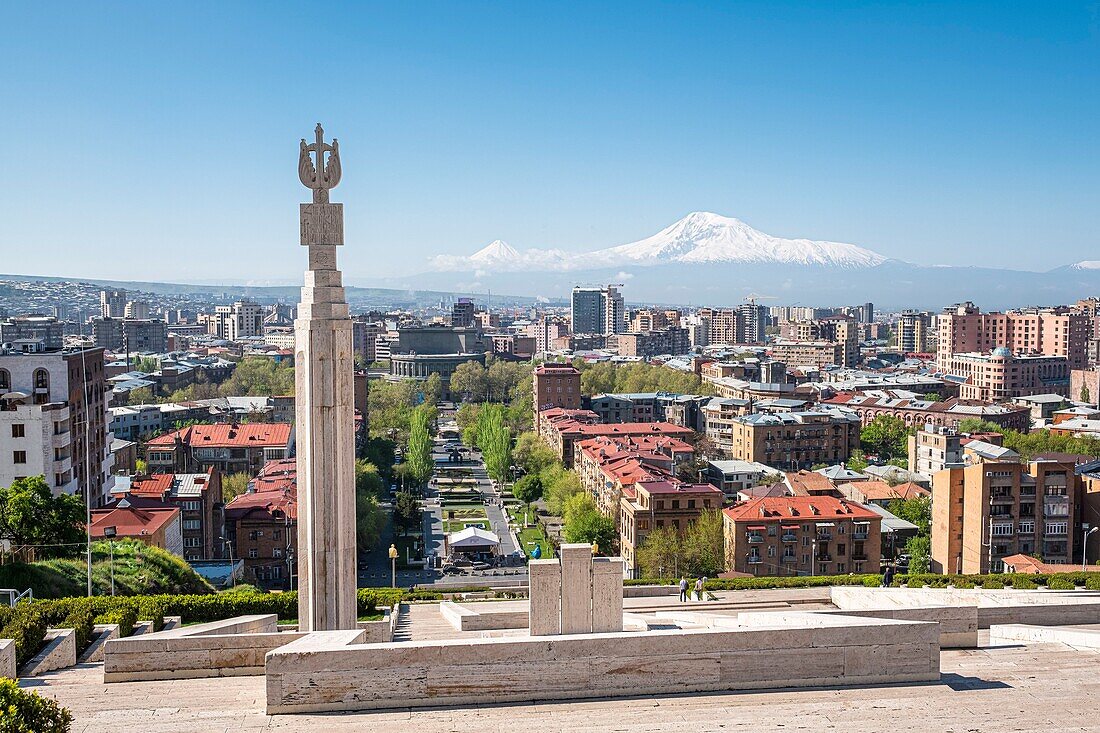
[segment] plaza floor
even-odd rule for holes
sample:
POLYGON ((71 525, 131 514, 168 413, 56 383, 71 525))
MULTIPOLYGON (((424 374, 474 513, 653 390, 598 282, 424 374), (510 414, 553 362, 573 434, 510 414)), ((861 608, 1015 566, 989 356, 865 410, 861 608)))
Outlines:
POLYGON ((1100 653, 1047 644, 943 651, 941 683, 840 689, 817 689, 600 700, 562 703, 491 705, 462 708, 351 714, 268 716, 264 713, 264 677, 252 677, 103 684, 101 665, 85 665, 20 683, 56 699, 74 712, 76 733, 200 731, 291 731, 337 733, 344 731, 474 731, 490 733, 521 731, 870 731, 1002 732, 1099 731, 1100 679, 1096 674, 1100 653))

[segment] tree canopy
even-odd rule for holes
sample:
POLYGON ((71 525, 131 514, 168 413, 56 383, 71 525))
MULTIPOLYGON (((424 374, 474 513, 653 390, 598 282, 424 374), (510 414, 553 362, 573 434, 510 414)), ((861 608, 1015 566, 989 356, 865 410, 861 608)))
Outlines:
POLYGON ((478 415, 477 428, 477 443, 482 452, 482 456, 489 476, 499 483, 503 483, 508 479, 512 462, 512 447, 511 432, 504 422, 504 408, 500 405, 490 403, 482 405, 478 415))
POLYGON ((563 514, 563 533, 567 542, 578 543, 589 543, 597 545, 600 553, 605 555, 611 553, 617 540, 614 521, 600 513, 591 497, 584 493, 576 493, 566 501, 563 514))
POLYGON ((883 414, 877 416, 862 429, 860 438, 863 450, 867 453, 874 455, 885 461, 897 457, 906 457, 908 450, 907 442, 908 434, 908 428, 903 419, 890 415, 883 414))
POLYGON ((693 373, 679 371, 660 365, 641 362, 626 364, 615 364, 608 362, 589 363, 579 359, 574 361, 574 365, 581 371, 581 392, 586 395, 609 393, 651 392, 661 391, 688 394, 714 394, 713 387, 693 373))
POLYGON ((430 479, 434 468, 434 463, 432 456, 431 424, 434 407, 425 404, 416 408, 411 414, 408 446, 405 456, 405 475, 419 487, 430 479))
POLYGON ((35 546, 37 557, 61 557, 77 554, 85 542, 85 505, 78 496, 63 494, 55 497, 42 475, 14 480, 9 487, 0 487, 0 539, 6 539, 14 546, 35 546))

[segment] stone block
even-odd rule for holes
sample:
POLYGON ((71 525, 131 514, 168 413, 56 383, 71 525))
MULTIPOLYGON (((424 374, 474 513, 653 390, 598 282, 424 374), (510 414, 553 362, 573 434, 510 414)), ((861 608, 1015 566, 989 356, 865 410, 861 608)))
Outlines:
POLYGON ((77 660, 76 647, 76 635, 74 629, 49 629, 46 634, 44 646, 33 658, 26 662, 19 672, 21 677, 29 677, 75 665, 77 660))
POLYGON ((119 624, 97 624, 94 628, 96 636, 91 642, 88 647, 80 656, 78 661, 82 663, 102 662, 103 660, 105 646, 107 641, 112 639, 119 638, 119 624))
POLYGON ((592 632, 615 632, 623 630, 623 560, 619 558, 592 558, 592 632))
POLYGON ((15 680, 17 675, 16 654, 15 642, 11 639, 0 639, 0 677, 7 677, 15 680))
MULTIPOLYGON (((344 241, 342 203, 311 203, 300 205, 301 245, 342 245, 344 241)), ((311 260, 310 269, 335 269, 335 256, 330 267, 316 267, 311 260)))
POLYGON ((559 550, 561 569, 561 634, 583 634, 592 632, 592 547, 587 544, 562 544, 559 550))
POLYGON ((533 636, 556 635, 561 633, 561 602, 562 582, 561 567, 557 559, 531 560, 528 565, 529 579, 529 633, 533 636))

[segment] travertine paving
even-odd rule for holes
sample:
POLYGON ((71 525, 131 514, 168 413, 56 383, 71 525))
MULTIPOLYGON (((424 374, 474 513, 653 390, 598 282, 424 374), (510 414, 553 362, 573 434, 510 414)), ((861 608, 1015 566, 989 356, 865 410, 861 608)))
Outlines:
POLYGON ((103 684, 101 665, 84 665, 21 683, 59 700, 74 712, 76 733, 199 731, 293 731, 335 733, 346 731, 471 731, 505 733, 516 731, 844 731, 908 730, 965 733, 972 731, 1100 731, 1100 680, 1095 675, 1100 652, 1076 651, 1060 645, 1033 645, 943 652, 941 683, 849 689, 831 689, 691 695, 653 699, 590 700, 585 702, 473 706, 467 708, 350 714, 271 716, 264 715, 264 677, 253 677, 103 684))

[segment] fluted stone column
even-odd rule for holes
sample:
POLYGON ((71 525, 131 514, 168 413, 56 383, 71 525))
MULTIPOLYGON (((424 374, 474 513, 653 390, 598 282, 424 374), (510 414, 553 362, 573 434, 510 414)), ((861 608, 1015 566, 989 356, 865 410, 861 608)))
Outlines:
POLYGON ((302 631, 355 629, 357 622, 354 471, 354 407, 352 325, 336 260, 336 246, 343 244, 342 204, 329 203, 327 191, 338 183, 340 175, 337 141, 330 146, 323 142, 323 132, 318 124, 316 145, 302 144, 299 172, 303 183, 313 189, 313 204, 301 204, 301 244, 308 247, 308 268, 295 324, 297 497, 298 501, 298 551, 299 627, 302 631), (317 166, 313 166, 311 154, 317 154, 317 166))

